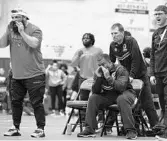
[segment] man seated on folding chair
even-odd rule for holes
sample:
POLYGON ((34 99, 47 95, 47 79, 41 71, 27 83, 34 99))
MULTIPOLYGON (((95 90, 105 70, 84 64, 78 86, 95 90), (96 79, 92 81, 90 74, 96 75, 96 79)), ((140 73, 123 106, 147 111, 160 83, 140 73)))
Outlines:
POLYGON ((120 113, 122 117, 123 121, 123 125, 127 133, 126 136, 127 139, 136 139, 137 137, 137 133, 135 127, 135 123, 134 119, 132 115, 132 109, 131 107, 134 103, 134 101, 136 97, 135 91, 133 90, 132 86, 129 81, 129 74, 127 70, 122 66, 118 65, 116 65, 110 61, 109 55, 105 54, 104 53, 99 61, 99 68, 95 71, 94 78, 94 83, 92 87, 92 92, 93 94, 89 97, 88 104, 86 112, 85 127, 84 131, 78 134, 77 136, 80 137, 95 137, 95 129, 97 129, 97 122, 96 118, 98 111, 98 110, 103 109, 111 105, 112 104, 117 103, 120 110, 120 113))

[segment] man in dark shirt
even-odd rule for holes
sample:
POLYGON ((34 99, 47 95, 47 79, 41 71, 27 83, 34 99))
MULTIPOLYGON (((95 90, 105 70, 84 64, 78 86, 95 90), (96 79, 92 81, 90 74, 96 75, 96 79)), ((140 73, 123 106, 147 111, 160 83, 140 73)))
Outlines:
MULTIPOLYGON (((156 90, 159 95, 160 105, 161 105, 162 113, 161 119, 164 119, 164 122, 161 123, 167 128, 167 64, 167 31, 167 7, 164 5, 160 5, 156 7, 154 11, 155 19, 156 22, 158 27, 153 34, 152 39, 152 44, 151 59, 150 63, 151 69, 151 75, 150 80, 153 85, 156 85, 156 90)), ((158 137, 167 138, 167 129, 166 129, 162 135, 158 137)))
POLYGON ((128 72, 123 66, 119 65, 117 66, 113 64, 110 60, 110 59, 109 55, 105 54, 103 54, 101 59, 99 61, 99 65, 100 67, 95 71, 94 78, 94 82, 92 88, 92 93, 93 93, 90 97, 88 101, 88 106, 86 112, 86 119, 85 121, 86 125, 85 130, 77 135, 79 137, 94 137, 95 135, 95 129, 97 128, 97 124, 96 117, 99 109, 102 109, 108 106, 117 102, 118 106, 119 107, 124 127, 124 128, 127 132, 126 137, 128 139, 136 139, 137 137, 137 133, 134 124, 134 119, 132 115, 132 109, 131 107, 134 103, 136 97, 135 92, 132 88, 132 87, 129 81, 129 74, 128 72))
POLYGON ((124 30, 123 26, 119 23, 116 23, 112 25, 111 30, 111 34, 113 38, 113 42, 111 42, 110 47, 110 53, 109 51, 111 61, 114 62, 118 59, 119 63, 125 67, 128 71, 130 75, 129 77, 131 82, 134 79, 141 79, 144 83, 144 87, 142 91, 141 98, 142 107, 145 111, 147 116, 148 117, 151 128, 155 126, 156 125, 158 121, 158 117, 155 109, 151 93, 151 91, 149 79, 147 73, 147 69, 145 64, 141 53, 137 42, 133 37, 124 35, 124 30))

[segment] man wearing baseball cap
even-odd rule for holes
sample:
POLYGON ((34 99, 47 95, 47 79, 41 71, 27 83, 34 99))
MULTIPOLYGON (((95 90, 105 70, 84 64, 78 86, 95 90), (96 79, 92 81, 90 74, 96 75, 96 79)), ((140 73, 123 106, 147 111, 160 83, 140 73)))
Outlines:
POLYGON ((24 98, 27 92, 33 107, 36 121, 37 128, 31 135, 31 137, 45 137, 44 129, 45 125, 45 116, 43 104, 43 97, 45 90, 45 80, 44 65, 42 59, 41 47, 42 37, 42 32, 40 28, 33 24, 28 21, 29 17, 26 12, 25 12, 20 8, 11 10, 11 16, 12 20, 8 26, 5 33, 0 39, 0 48, 6 47, 9 45, 10 49, 11 63, 12 68, 13 76, 11 83, 11 97, 12 109, 13 127, 8 130, 3 136, 21 136, 20 130, 20 126, 23 107, 22 108, 24 98))

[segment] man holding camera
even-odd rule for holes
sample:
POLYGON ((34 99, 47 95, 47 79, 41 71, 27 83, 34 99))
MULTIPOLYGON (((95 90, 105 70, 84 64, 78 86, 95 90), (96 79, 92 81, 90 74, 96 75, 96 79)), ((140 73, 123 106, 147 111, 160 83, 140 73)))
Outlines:
POLYGON ((13 76, 11 83, 11 96, 12 110, 13 124, 14 126, 5 133, 4 132, 4 136, 19 136, 21 135, 19 131, 21 120, 22 113, 23 109, 22 104, 23 106, 23 100, 27 92, 29 93, 30 100, 32 104, 34 111, 37 126, 37 130, 35 130, 31 137, 44 137, 45 135, 44 131, 45 121, 45 116, 43 104, 43 97, 45 89, 45 80, 44 65, 42 61, 41 47, 42 37, 42 31, 36 26, 29 22, 28 23, 29 17, 22 9, 18 8, 11 11, 12 20, 8 26, 4 35, 0 39, 0 48, 10 46, 11 64, 12 68, 13 76))
POLYGON ((104 53, 99 61, 99 65, 100 67, 95 71, 94 78, 94 83, 92 87, 92 93, 93 93, 90 97, 88 101, 88 106, 86 111, 86 115, 85 126, 86 124, 85 130, 77 135, 79 137, 94 137, 95 135, 95 129, 97 129, 97 124, 96 117, 99 109, 102 109, 108 106, 117 102, 118 106, 119 107, 124 127, 127 133, 126 136, 127 139, 135 139, 137 138, 137 134, 134 123, 134 119, 132 115, 132 111, 131 107, 134 103, 134 101, 136 97, 135 92, 132 87, 132 86, 129 81, 129 74, 127 70, 122 66, 120 65, 116 66, 115 64, 110 61, 110 59, 109 55, 105 54, 104 53))

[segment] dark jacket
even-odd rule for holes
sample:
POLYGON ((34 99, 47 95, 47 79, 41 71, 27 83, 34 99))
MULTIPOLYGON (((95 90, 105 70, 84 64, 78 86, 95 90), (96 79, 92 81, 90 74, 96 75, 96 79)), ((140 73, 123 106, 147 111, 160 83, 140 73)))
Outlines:
POLYGON ((123 43, 121 44, 120 45, 114 42, 113 41, 110 45, 110 57, 111 61, 115 63, 117 57, 118 61, 119 59, 120 64, 124 66, 129 72, 131 77, 136 79, 140 79, 142 77, 147 73, 147 69, 145 64, 140 50, 137 41, 132 37, 131 37, 127 36, 129 37, 124 37, 123 43))
POLYGON ((154 33, 152 37, 152 43, 151 58, 150 62, 151 70, 151 75, 154 76, 155 74, 166 75, 167 71, 167 31, 163 39, 161 40, 163 41, 160 41, 160 37, 163 33, 165 29, 167 26, 165 26, 165 27, 157 29, 154 33))
POLYGON ((129 74, 127 70, 122 66, 121 65, 117 65, 111 72, 110 70, 110 75, 111 75, 109 79, 107 80, 103 77, 97 77, 95 73, 94 76, 94 82, 92 86, 92 92, 97 94, 104 93, 109 93, 113 91, 113 90, 117 92, 119 94, 120 94, 124 91, 128 89, 132 89, 132 86, 129 81, 129 74), (113 79, 114 78, 116 79, 113 79))

